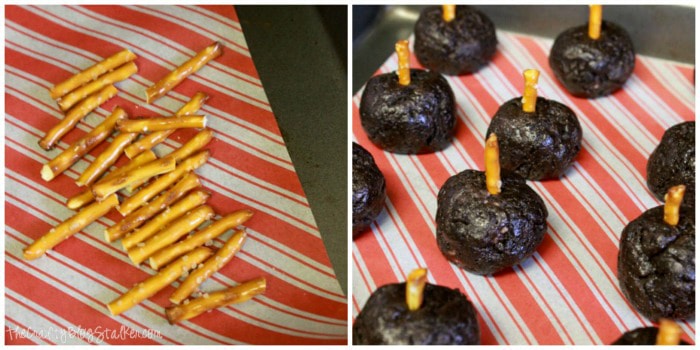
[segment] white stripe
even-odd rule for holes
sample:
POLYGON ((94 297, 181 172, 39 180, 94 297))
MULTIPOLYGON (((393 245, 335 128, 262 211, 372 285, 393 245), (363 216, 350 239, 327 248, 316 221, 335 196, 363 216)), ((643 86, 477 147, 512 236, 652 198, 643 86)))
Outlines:
MULTIPOLYGON (((301 260, 304 265, 328 274, 333 274, 334 272, 332 267, 323 264, 317 261, 312 259, 305 255, 269 237, 264 234, 249 228, 245 229, 249 233, 248 238, 257 241, 264 242, 267 246, 280 247, 284 247, 280 253, 287 255, 291 259, 301 260)), ((294 264, 298 264, 296 261, 294 264)))
MULTIPOLYGON (((369 270, 360 251, 354 243, 352 247, 353 251, 353 266, 352 277, 353 281, 352 286, 352 296, 355 302, 353 304, 353 318, 357 317, 360 311, 357 307, 362 307, 368 299, 373 291, 377 289, 377 286, 372 278, 369 270), (361 276, 366 276, 366 279, 365 279, 361 276)), ((371 234, 369 231, 363 234, 371 234)))
POLYGON ((192 12, 199 13, 203 13, 213 18, 217 21, 229 26, 239 29, 241 29, 241 25, 233 19, 205 9, 199 6, 185 5, 179 5, 179 7, 186 9, 192 12))
POLYGON ((686 79, 678 69, 673 66, 676 64, 663 60, 644 57, 639 59, 646 65, 657 80, 673 95, 690 110, 694 111, 695 107, 695 89, 694 85, 686 79))

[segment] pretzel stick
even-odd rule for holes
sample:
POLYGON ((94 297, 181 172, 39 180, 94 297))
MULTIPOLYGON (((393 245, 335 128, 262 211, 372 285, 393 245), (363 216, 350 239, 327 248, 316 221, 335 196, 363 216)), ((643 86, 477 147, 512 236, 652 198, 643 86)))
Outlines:
POLYGON ((170 297, 170 301, 177 305, 194 292, 201 283, 223 267, 228 262, 229 262, 240 249, 247 235, 245 231, 238 231, 232 235, 216 253, 195 270, 191 272, 170 297))
POLYGON ((179 163, 183 159, 188 157, 195 152, 201 149, 208 144, 211 140, 213 136, 213 131, 209 129, 204 129, 197 134, 185 144, 165 157, 163 158, 172 158, 179 163))
POLYGON ((408 40, 399 40, 395 45, 395 49, 397 53, 398 59, 398 69, 397 71, 399 83, 400 85, 405 86, 409 85, 411 80, 410 74, 409 55, 409 45, 408 40))
POLYGON ((170 324, 189 319, 197 316, 209 310, 220 307, 244 302, 249 300, 255 296, 262 293, 266 290, 266 281, 264 277, 260 277, 250 281, 245 282, 237 286, 220 291, 214 292, 192 300, 185 304, 173 306, 166 309, 166 315, 170 324))
POLYGON ((50 93, 52 99, 57 99, 65 95, 76 88, 89 82, 95 79, 101 75, 111 70, 135 59, 136 59, 136 55, 127 49, 123 50, 88 68, 51 88, 50 93))
POLYGON ((58 175, 73 165, 77 161, 111 135, 118 120, 126 118, 127 116, 125 111, 119 107, 116 107, 110 116, 105 119, 96 127, 43 166, 41 170, 41 176, 43 180, 50 181, 58 175))
POLYGON ((117 135, 107 148, 95 158, 95 160, 87 167, 76 181, 77 186, 81 186, 91 185, 96 180, 112 165, 117 161, 123 150, 137 135, 136 133, 123 133, 117 135))
POLYGON ((406 286, 406 302, 409 310, 414 311, 419 309, 423 301, 423 291, 426 283, 427 277, 427 269, 423 268, 418 268, 411 271, 407 277, 406 286))
POLYGON ((201 262, 211 255, 212 251, 205 247, 201 247, 179 259, 149 278, 135 286, 130 290, 107 305, 109 310, 112 315, 118 315, 134 306, 144 300, 152 296, 162 289, 178 279, 184 273, 194 268, 201 262))
POLYGON ((157 117, 125 120, 118 124, 117 129, 121 132, 131 132, 144 134, 155 131, 173 130, 183 128, 202 128, 206 127, 206 117, 202 115, 192 115, 188 116, 162 117, 157 117))
POLYGON ((92 205, 77 213, 54 228, 50 229, 48 233, 36 240, 23 251, 23 257, 27 260, 33 260, 42 256, 48 251, 63 241, 81 230, 99 218, 103 216, 113 208, 119 204, 116 195, 112 195, 103 201, 92 205))
POLYGON ((528 69, 523 72, 525 84, 522 100, 522 108, 524 112, 535 112, 537 97, 537 84, 539 76, 539 71, 535 69, 528 69))
MULTIPOLYGON (((164 131, 160 131, 151 133, 146 135, 129 146, 124 150, 127 157, 132 158, 144 151, 152 148, 165 140, 168 136, 174 132, 174 130, 168 130, 164 131)), ((193 114, 197 112, 208 98, 206 94, 202 92, 197 92, 191 99, 191 100, 177 111, 175 115, 180 116, 193 114)))
POLYGON ((139 265, 157 251, 173 243, 188 233, 195 229, 200 225, 214 216, 215 214, 212 208, 206 205, 202 205, 181 217, 159 232, 141 244, 140 243, 126 251, 129 257, 135 265, 139 265))
MULTIPOLYGON (((153 161, 158 157, 150 150, 141 154, 122 167, 116 169, 103 177, 100 181, 105 181, 109 179, 120 175, 127 171, 131 170, 146 163, 153 161)), ((92 193, 91 189, 88 189, 75 196, 68 199, 67 203, 67 207, 74 210, 79 208, 94 201, 94 196, 92 193)))
POLYGON ((172 71, 159 81, 146 89, 146 102, 149 104, 166 94, 169 91, 179 84, 190 75, 196 72, 211 60, 220 56, 223 51, 223 46, 220 42, 215 42, 200 52, 195 56, 172 71))
POLYGON ((664 221, 668 224, 672 226, 676 226, 679 221, 679 212, 680 208, 686 189, 685 185, 678 185, 670 188, 665 196, 664 213, 664 221))
POLYGON ((67 112, 65 117, 51 129, 44 136, 39 142, 40 147, 46 150, 52 149, 58 141, 77 125, 76 124, 92 111, 108 100, 117 95, 118 91, 114 85, 110 85, 87 97, 67 112))
POLYGON ((455 15, 456 5, 442 5, 443 13, 443 20, 446 22, 450 22, 455 19, 455 15))
POLYGON ((669 319, 663 318, 659 320, 659 330, 657 334, 656 341, 656 345, 679 345, 681 341, 681 337, 682 331, 681 327, 673 321, 669 319))
POLYGON ((486 186, 489 193, 493 195, 499 194, 501 191, 501 182, 499 156, 499 149, 497 137, 495 133, 492 133, 487 140, 485 146, 485 170, 486 186))
POLYGON ((135 246, 149 238, 173 221, 193 209, 205 203, 211 194, 202 190, 196 190, 191 192, 186 196, 171 206, 167 208, 142 226, 123 237, 121 241, 123 248, 127 250, 135 246))
POLYGON ((589 5, 590 9, 589 18, 589 22, 588 35, 591 39, 595 40, 599 38, 601 29, 602 19, 602 5, 589 5))
POLYGON ((156 270, 183 254, 196 248, 217 237, 228 230, 243 224, 254 214, 249 210, 239 210, 224 217, 205 228, 179 242, 160 250, 149 258, 149 263, 152 269, 156 270))
POLYGON ((128 62, 117 69, 99 77, 95 80, 74 90, 61 98, 58 102, 60 109, 64 112, 81 100, 106 86, 125 80, 138 71, 137 65, 133 62, 128 62))
POLYGON ((160 196, 138 210, 128 215, 118 223, 105 230, 105 238, 108 242, 112 242, 122 237, 127 233, 139 227, 147 220, 160 212, 184 195, 190 190, 202 186, 196 174, 191 172, 181 180, 174 186, 160 196))
POLYGON ((175 169, 176 166, 174 158, 167 158, 158 159, 134 169, 114 178, 96 183, 92 188, 93 194, 97 200, 101 200, 107 196, 120 190, 132 184, 157 175, 169 172, 175 169))
POLYGON ((188 172, 193 171, 205 163, 209 157, 209 151, 204 150, 185 159, 178 165, 174 171, 161 176, 146 187, 126 198, 118 208, 118 211, 123 215, 127 215, 144 204, 174 183, 188 172))

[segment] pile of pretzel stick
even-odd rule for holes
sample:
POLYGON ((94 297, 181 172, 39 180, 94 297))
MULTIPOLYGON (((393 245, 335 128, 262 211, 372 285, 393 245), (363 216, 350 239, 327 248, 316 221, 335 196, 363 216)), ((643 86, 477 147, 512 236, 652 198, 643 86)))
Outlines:
MULTIPOLYGON (((213 308, 243 302, 265 291, 267 281, 262 276, 224 290, 202 294, 198 289, 205 280, 228 263, 241 248, 247 235, 242 226, 254 213, 246 208, 228 214, 198 230, 200 226, 214 218, 216 214, 206 203, 211 194, 203 189, 195 171, 207 162, 210 154, 205 148, 214 136, 212 130, 206 128, 206 117, 197 113, 209 97, 199 91, 171 117, 129 118, 125 110, 118 106, 97 126, 42 167, 41 178, 48 182, 69 168, 93 149, 113 135, 112 141, 83 172, 76 181, 76 186, 85 187, 84 191, 68 199, 67 208, 77 211, 75 215, 55 227, 24 249, 23 258, 32 260, 43 256, 46 252, 115 208, 124 218, 105 230, 105 239, 110 243, 119 240, 131 261, 138 266, 145 262, 157 273, 106 305, 113 316, 124 312, 182 277, 182 281, 169 299, 175 305, 165 309, 170 324, 194 317, 213 308), (179 148, 160 158, 151 150, 176 130, 184 128, 202 129, 179 148), (235 231, 216 252, 207 244, 229 230, 235 231), (130 160, 124 166, 112 169, 123 154, 130 160)), ((66 117, 48 131, 38 144, 49 151, 88 114, 119 93, 114 83, 127 79, 138 71, 135 53, 124 49, 51 88, 50 93, 66 117)), ((216 41, 146 90, 146 103, 151 103, 164 95, 211 60, 222 54, 222 45, 216 41)))

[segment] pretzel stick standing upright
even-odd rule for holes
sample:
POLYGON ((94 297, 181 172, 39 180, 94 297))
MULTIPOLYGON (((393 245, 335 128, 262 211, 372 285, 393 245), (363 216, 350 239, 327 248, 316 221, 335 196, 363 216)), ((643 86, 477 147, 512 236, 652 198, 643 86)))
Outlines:
POLYGON ((189 157, 182 161, 173 171, 161 176, 146 187, 126 198, 118 208, 119 212, 123 215, 127 215, 136 209, 146 204, 151 199, 170 186, 187 173, 198 168, 206 162, 209 157, 209 152, 205 150, 189 157))
POLYGON ((177 184, 147 205, 128 215, 118 223, 108 228, 105 232, 105 237, 108 242, 112 242, 122 237, 127 233, 142 225, 147 220, 155 215, 180 198, 190 190, 201 186, 199 179, 194 173, 190 172, 187 176, 183 177, 177 184))
MULTIPOLYGON (((150 133, 128 146, 124 151, 128 158, 133 158, 142 152, 149 150, 166 139, 170 135, 175 131, 173 130, 167 130, 150 133)), ((176 116, 190 115, 196 113, 209 97, 204 92, 197 92, 187 103, 176 112, 176 116)))
POLYGON ((485 171, 486 185, 488 192, 492 195, 498 195, 501 191, 501 177, 500 173, 499 150, 497 136, 494 132, 488 138, 485 145, 484 158, 485 156, 485 171))
POLYGON ((197 316, 209 310, 220 307, 244 302, 249 300, 255 296, 263 293, 266 289, 266 281, 264 277, 261 277, 245 282, 237 286, 220 291, 214 292, 192 300, 186 304, 178 305, 166 308, 166 315, 170 324, 189 319, 197 316))
POLYGON ((672 320, 663 318, 659 320, 659 330, 657 334, 656 341, 656 345, 679 345, 681 341, 682 330, 680 326, 672 320))
POLYGON ((219 42, 215 42, 200 52, 195 56, 172 71, 159 81, 158 82, 146 89, 146 102, 149 104, 153 102, 164 95, 169 91, 179 84, 190 75, 196 72, 211 60, 220 56, 223 51, 223 45, 219 42))
POLYGON ((399 40, 395 45, 395 50, 397 54, 398 58, 398 67, 397 71, 399 83, 400 85, 405 86, 409 85, 411 80, 410 72, 409 55, 409 45, 408 40, 399 40))
POLYGON ((167 158, 158 159, 134 169, 114 178, 99 182, 92 186, 92 190, 93 194, 97 200, 101 200, 107 196, 120 190, 134 183, 148 179, 154 176, 169 172, 174 170, 176 166, 174 159, 165 157, 167 158))
POLYGON ((77 186, 81 186, 91 185, 96 180, 111 166, 117 161, 123 150, 130 142, 136 138, 137 134, 135 133, 120 133, 114 138, 112 143, 101 153, 97 156, 93 162, 87 167, 76 181, 77 186))
POLYGON ((202 190, 195 190, 190 192, 183 198, 157 215, 142 226, 123 237, 121 241, 123 248, 127 250, 148 239, 176 219, 182 216, 189 211, 201 205, 205 204, 210 195, 209 193, 202 190))
POLYGON ((95 79, 101 75, 111 70, 135 59, 136 59, 136 55, 127 49, 121 51, 88 68, 51 88, 50 93, 52 99, 57 99, 65 95, 71 91, 95 79))
POLYGON ((198 268, 190 273, 171 296, 170 301, 177 305, 194 292, 201 283, 224 266, 228 262, 229 262, 240 249, 246 237, 246 231, 237 231, 234 235, 230 237, 222 247, 212 257, 208 259, 198 268))
POLYGON ((203 205, 187 213, 183 216, 173 222, 167 227, 150 238, 142 244, 138 244, 127 251, 129 257, 135 265, 139 265, 154 253, 166 246, 176 241, 188 233, 195 229, 201 224, 213 217, 215 214, 212 208, 206 205, 203 205))
MULTIPOLYGON (((138 156, 122 167, 116 169, 105 176, 100 181, 106 180, 120 175, 128 171, 155 160, 157 157, 154 152, 150 151, 142 153, 138 156)), ((79 208, 94 201, 94 196, 90 188, 68 199, 67 203, 67 207, 74 210, 79 208)))
POLYGON ((427 279, 427 269, 423 268, 418 268, 411 271, 407 277, 406 284, 406 300, 407 306, 410 311, 414 311, 419 309, 423 302, 424 296, 424 289, 427 279))
POLYGON ((77 125, 76 124, 92 111, 108 100, 117 95, 118 91, 114 85, 109 85, 86 98, 67 112, 65 117, 51 129, 44 136, 39 142, 40 147, 46 150, 52 149, 58 141, 77 125))
POLYGON ((456 5, 442 5, 443 20, 446 22, 451 22, 455 17, 456 9, 456 5))
POLYGON ((134 306, 144 300, 152 296, 165 287, 178 279, 184 273, 194 268, 212 254, 211 250, 205 247, 200 247, 169 265, 160 271, 155 275, 138 284, 133 288, 107 305, 109 310, 112 315, 118 315, 134 306))
POLYGON ((680 207, 685 193, 686 187, 685 185, 677 185, 669 188, 665 196, 664 213, 664 222, 672 226, 676 226, 679 221, 680 207))
POLYGON ((66 111, 81 100, 106 86, 125 80, 138 71, 137 65, 133 62, 128 62, 115 70, 98 77, 97 79, 89 83, 78 88, 64 96, 58 101, 59 106, 62 111, 66 111))
POLYGON ((99 218, 105 215, 110 210, 118 205, 118 200, 116 195, 112 195, 103 201, 92 205, 77 213, 73 216, 49 231, 48 233, 36 240, 23 251, 23 258, 29 260, 34 260, 44 255, 48 251, 63 241, 81 230, 99 218))
POLYGON ((217 237, 228 230, 243 224, 254 214, 249 210, 239 210, 224 217, 208 226, 204 229, 190 236, 179 242, 160 250, 149 258, 149 263, 152 269, 156 270, 183 254, 196 248, 217 237))
POLYGON ((160 131, 173 130, 183 128, 202 128, 206 127, 206 117, 202 115, 190 115, 186 116, 162 117, 156 117, 124 120, 118 124, 117 129, 121 132, 127 132, 140 133, 144 134, 155 131, 160 131))
POLYGON ((539 76, 539 71, 535 69, 528 69, 523 72, 525 84, 522 100, 522 108, 524 112, 530 113, 535 112, 536 107, 537 95, 537 84, 539 76))
POLYGON ((596 41, 600 36, 602 20, 602 5, 589 5, 590 8, 589 19, 588 37, 596 41))
POLYGON ((88 133, 42 167, 41 172, 42 179, 46 181, 50 181, 58 175, 67 169, 108 137, 113 131, 118 120, 128 118, 126 113, 121 107, 116 107, 110 116, 88 133))

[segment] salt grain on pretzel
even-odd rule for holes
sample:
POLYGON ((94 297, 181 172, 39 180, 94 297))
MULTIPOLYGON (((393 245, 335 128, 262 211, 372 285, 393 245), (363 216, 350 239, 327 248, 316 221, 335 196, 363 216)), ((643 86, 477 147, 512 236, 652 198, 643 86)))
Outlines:
POLYGON ((160 271, 155 275, 138 284, 133 288, 107 305, 109 310, 112 315, 119 315, 144 300, 152 296, 162 289, 178 279, 183 273, 188 271, 211 255, 212 251, 206 247, 201 247, 169 265, 160 271))
POLYGON ((202 205, 187 213, 147 240, 142 244, 138 244, 127 251, 129 257, 135 265, 139 265, 157 251, 175 242, 182 237, 196 228, 200 225, 214 216, 215 214, 212 208, 206 205, 202 205))
POLYGON ((41 172, 42 179, 46 181, 50 181, 71 166, 91 150, 111 135, 118 120, 128 118, 126 113, 121 107, 116 107, 110 116, 103 120, 100 124, 42 167, 41 172))
MULTIPOLYGON (((105 176, 98 181, 106 181, 122 174, 128 171, 155 160, 157 157, 154 152, 149 150, 140 154, 125 165, 116 169, 105 176)), ((94 195, 89 187, 88 189, 68 199, 67 204, 67 208, 75 210, 94 201, 94 195)))
POLYGON ((245 282, 237 286, 220 291, 209 293, 203 296, 182 304, 166 308, 166 315, 170 324, 193 318, 207 311, 220 307, 244 302, 249 300, 255 296, 263 293, 266 289, 266 281, 264 277, 261 277, 245 282))
POLYGON ((92 111, 108 100, 117 95, 118 91, 114 85, 109 85, 84 99, 78 104, 68 111, 63 119, 47 132, 43 138, 39 142, 40 147, 46 150, 52 149, 62 138, 66 134, 74 128, 76 124, 92 111))
POLYGON ((65 111, 86 97, 108 85, 110 85, 125 80, 138 71, 137 65, 133 62, 128 62, 117 69, 101 76, 95 80, 74 90, 61 98, 58 102, 59 106, 62 111, 65 111))
POLYGON ((149 203, 138 210, 128 215, 118 223, 108 228, 105 232, 105 237, 108 242, 112 242, 122 237, 127 233, 141 226, 144 222, 157 214, 186 194, 190 190, 202 186, 196 174, 190 172, 173 187, 149 203))
POLYGON ((194 292, 201 283, 223 267, 228 262, 229 262, 240 249, 246 237, 245 231, 238 231, 232 235, 216 253, 212 257, 208 259, 197 269, 191 272, 170 297, 170 301, 177 305, 194 292))
POLYGON ((113 140, 107 148, 97 156, 93 162, 87 167, 76 181, 77 186, 83 186, 90 185, 112 166, 118 159, 126 146, 130 144, 136 137, 139 134, 133 133, 119 133, 113 140))
MULTIPOLYGON (((128 158, 132 158, 145 151, 145 150, 149 150, 166 139, 170 135, 175 131, 173 130, 167 130, 165 131, 160 131, 151 133, 144 136, 129 146, 124 151, 128 158)), ((190 99, 191 100, 178 110, 175 115, 179 116, 195 114, 209 97, 204 92, 198 92, 190 99)))
POLYGON ((132 61, 136 59, 136 55, 127 49, 121 51, 94 65, 58 84, 51 88, 50 93, 52 99, 57 99, 63 96, 77 88, 95 79, 101 75, 128 62, 132 61))
POLYGON ((189 211, 205 203, 211 194, 202 190, 195 190, 190 192, 184 197, 171 206, 167 208, 142 226, 123 237, 121 241, 123 248, 127 250, 146 240, 168 225, 176 219, 182 216, 189 211))
POLYGON ((215 42, 200 52, 194 57, 172 71, 158 82, 146 89, 146 102, 150 104, 164 95, 180 83, 191 74, 196 72, 211 60, 220 56, 223 50, 223 46, 220 42, 215 42))
POLYGON ((23 254, 24 259, 31 260, 36 259, 42 256, 48 251, 63 241, 81 230, 110 211, 110 210, 118 205, 118 200, 115 194, 101 202, 92 204, 52 229, 46 234, 33 242, 31 245, 24 249, 23 254))
POLYGON ((174 170, 176 166, 175 159, 166 157, 162 159, 158 159, 134 169, 114 178, 96 183, 92 188, 93 194, 97 200, 101 200, 107 196, 120 190, 130 185, 161 174, 169 172, 174 170))
POLYGON ((202 115, 189 115, 187 116, 161 117, 156 117, 133 119, 124 120, 118 124, 117 128, 120 132, 139 133, 146 134, 157 131, 175 130, 183 128, 202 128, 206 127, 206 117, 202 115))
POLYGON ((127 215, 136 209, 142 206, 154 197, 174 183, 188 172, 193 171, 205 163, 209 157, 209 151, 202 151, 182 161, 173 171, 161 176, 144 188, 133 194, 129 197, 125 199, 118 209, 122 215, 127 215))
POLYGON ((220 219, 203 229, 179 242, 165 248, 159 251, 149 258, 149 263, 152 269, 156 270, 178 257, 199 246, 203 245, 207 242, 214 239, 230 229, 236 228, 246 222, 254 213, 249 210, 239 210, 220 219))

